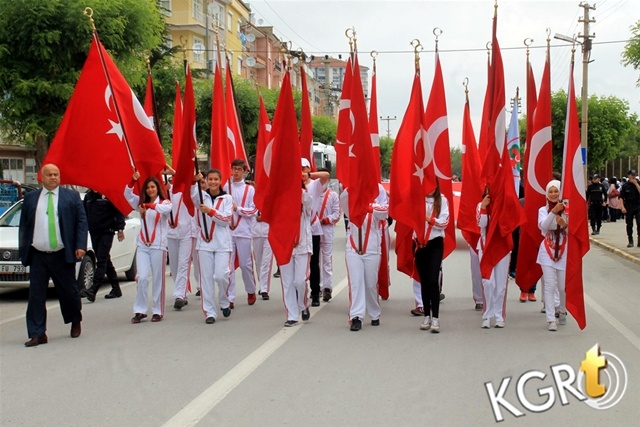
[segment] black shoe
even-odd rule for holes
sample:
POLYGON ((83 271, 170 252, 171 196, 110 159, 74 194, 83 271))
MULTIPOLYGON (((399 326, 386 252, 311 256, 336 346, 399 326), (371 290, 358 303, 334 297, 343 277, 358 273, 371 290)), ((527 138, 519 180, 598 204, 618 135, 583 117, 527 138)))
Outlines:
POLYGON ((445 295, 444 293, 440 293, 439 296, 439 300, 441 301, 445 299, 445 295))
POLYGON ((201 293, 200 289, 198 289, 195 295, 196 296, 200 296, 201 294, 201 293))
POLYGON ((207 317, 205 323, 208 324, 214 324, 216 320, 214 317, 207 317))
POLYGON ((312 297, 312 302, 311 306, 313 307, 317 307, 320 306, 319 296, 314 296, 316 297, 312 297))
POLYGON ((362 322, 358 317, 354 317, 356 318, 351 319, 351 323, 350 330, 353 331, 357 331, 361 330, 362 326, 362 322))
POLYGON ((174 304, 174 309, 179 310, 181 310, 184 305, 185 305, 185 301, 181 298, 176 298, 174 304))
POLYGON ((261 292, 260 294, 262 298, 262 300, 269 300, 270 298, 269 294, 267 293, 269 292, 261 292))
POLYGON ((325 288, 323 291, 323 296, 322 298, 324 302, 327 302, 331 300, 332 298, 332 289, 325 288))
POLYGON ((310 316, 310 313, 308 308, 305 308, 301 313, 302 320, 305 321, 309 320, 310 316))
POLYGON ((296 326, 298 322, 297 321, 289 320, 285 322, 284 326, 287 327, 291 327, 296 326))
POLYGON ((222 309, 222 313, 225 318, 227 318, 229 317, 231 313, 231 309, 228 307, 222 309))
POLYGON ((280 278, 281 276, 280 272, 278 269, 273 275, 274 278, 280 278))
MULTIPOLYGON (((627 248, 631 248, 634 247, 634 244, 632 240, 630 240, 627 246, 627 248)), ((640 246, 640 241, 639 244, 640 246)))
POLYGON ((122 296, 122 292, 119 286, 117 287, 113 287, 111 291, 107 294, 105 296, 106 299, 120 298, 122 296))
POLYGON ((380 320, 378 319, 374 319, 376 320, 371 320, 371 325, 374 326, 379 326, 380 324, 380 320))
POLYGON ((84 289, 80 291, 80 295, 86 297, 88 301, 93 302, 95 302, 97 292, 99 288, 94 284, 93 286, 87 289, 84 289))
POLYGON ((475 311, 482 311, 483 309, 483 304, 479 303, 478 303, 476 304, 475 305, 475 311))

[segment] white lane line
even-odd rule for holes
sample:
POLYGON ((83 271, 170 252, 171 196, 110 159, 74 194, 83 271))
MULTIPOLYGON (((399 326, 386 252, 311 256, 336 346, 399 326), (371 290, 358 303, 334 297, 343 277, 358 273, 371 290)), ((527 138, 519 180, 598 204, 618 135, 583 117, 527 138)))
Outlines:
MULTIPOLYGON (((261 346, 239 363, 187 405, 163 425, 168 427, 177 426, 195 426, 231 392, 256 370, 276 351, 300 330, 304 324, 293 328, 283 328, 261 346)), ((333 290, 334 297, 347 287, 348 279, 344 278, 333 290)), ((314 310, 311 315, 312 318, 327 305, 323 304, 320 308, 314 310)))
POLYGON ((640 351, 640 338, 636 335, 628 328, 625 326, 612 315, 585 293, 584 297, 587 304, 600 315, 612 326, 624 337, 634 346, 640 351))

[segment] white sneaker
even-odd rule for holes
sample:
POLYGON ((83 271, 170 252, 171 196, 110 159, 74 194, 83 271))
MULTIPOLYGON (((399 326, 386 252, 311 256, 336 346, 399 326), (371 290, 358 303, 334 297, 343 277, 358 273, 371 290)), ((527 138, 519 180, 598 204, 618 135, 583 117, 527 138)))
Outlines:
POLYGON ((432 324, 431 317, 429 316, 424 316, 424 319, 420 327, 421 330, 429 330, 431 327, 431 322, 432 324))
POLYGON ((554 321, 550 321, 552 322, 548 322, 548 330, 551 331, 557 331, 558 329, 557 323, 554 321))
POLYGON ((558 324, 563 326, 566 325, 567 321, 567 313, 561 313, 563 312, 559 313, 559 319, 558 324))
POLYGON ((433 333, 439 333, 440 331, 440 329, 439 318, 433 318, 431 324, 431 326, 430 331, 433 333))
POLYGON ((505 322, 503 321, 496 321, 495 326, 495 328, 504 328, 505 326, 505 322))
POLYGON ((483 319, 481 326, 481 328, 485 329, 489 329, 491 326, 491 324, 490 319, 483 319))

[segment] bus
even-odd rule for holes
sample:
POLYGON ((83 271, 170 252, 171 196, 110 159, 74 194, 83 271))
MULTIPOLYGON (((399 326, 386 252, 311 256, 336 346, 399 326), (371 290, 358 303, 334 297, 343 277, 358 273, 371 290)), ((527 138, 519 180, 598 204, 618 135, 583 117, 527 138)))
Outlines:
POLYGON ((314 160, 317 168, 325 168, 329 170, 331 175, 331 179, 336 179, 336 153, 335 148, 331 145, 327 145, 320 142, 313 142, 313 146, 314 160))

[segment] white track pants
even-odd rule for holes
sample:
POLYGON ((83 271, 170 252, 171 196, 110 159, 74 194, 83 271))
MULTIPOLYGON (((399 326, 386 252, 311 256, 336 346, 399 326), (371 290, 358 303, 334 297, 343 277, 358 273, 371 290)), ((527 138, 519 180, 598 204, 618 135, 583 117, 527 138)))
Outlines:
POLYGON ((134 303, 133 310, 134 314, 139 313, 146 314, 148 310, 148 286, 151 281, 152 285, 152 295, 153 301, 152 314, 164 315, 165 288, 166 252, 160 249, 138 246, 136 258, 137 272, 136 280, 137 284, 137 291, 134 303))
POLYGON ((506 317, 506 301, 508 278, 508 271, 510 255, 510 253, 498 262, 492 271, 490 279, 482 279, 483 289, 484 306, 483 319, 490 319, 495 316, 496 321, 504 321, 506 317))
POLYGON ((257 278, 259 290, 260 293, 270 291, 270 283, 273 254, 267 237, 253 237, 253 248, 257 272, 257 278))
POLYGON ((424 307, 423 304, 421 287, 421 283, 418 281, 414 279, 412 279, 412 285, 414 297, 416 303, 416 307, 424 307))
POLYGON ((380 254, 365 254, 361 255, 348 251, 346 254, 346 261, 348 272, 349 282, 350 302, 349 319, 357 317, 363 320, 366 312, 372 320, 378 320, 382 312, 379 303, 377 285, 378 272, 380 260, 380 254))
POLYGON ((192 254, 195 240, 191 237, 187 237, 181 239, 167 238, 168 245, 169 261, 170 270, 174 283, 173 299, 181 298, 186 300, 187 292, 187 287, 190 274, 192 254))
POLYGON ((480 263, 478 254, 469 246, 471 275, 472 291, 473 299, 476 304, 483 304, 483 289, 482 278, 480 270, 480 263))
POLYGON ((557 306, 559 312, 566 313, 566 294, 565 290, 566 276, 566 271, 557 269, 551 266, 545 266, 541 266, 543 274, 544 286, 543 290, 544 294, 546 318, 547 322, 555 321, 555 310, 557 306), (546 301, 555 301, 557 297, 559 301, 557 304, 547 304, 546 301))
POLYGON ((293 255, 291 260, 288 264, 280 266, 281 280, 282 286, 283 298, 287 320, 297 321, 301 311, 307 308, 307 287, 306 283, 307 273, 309 266, 310 258, 310 254, 302 254, 298 255, 293 255))
POLYGON ((198 255, 201 279, 200 283, 201 289, 201 300, 203 312, 206 318, 211 317, 217 318, 217 314, 215 304, 215 287, 217 284, 218 290, 218 299, 220 308, 228 308, 230 304, 227 294, 230 273, 229 268, 229 252, 222 252, 200 251, 198 255))
POLYGON ((332 281, 333 269, 332 262, 333 240, 333 230, 329 231, 325 231, 323 227, 323 233, 328 233, 321 236, 320 248, 321 256, 321 274, 322 280, 321 289, 332 289, 332 281))
POLYGON ((230 262, 231 273, 230 276, 230 283, 228 293, 230 301, 234 303, 236 294, 235 271, 235 256, 237 255, 246 292, 251 294, 256 292, 256 288, 253 271, 253 264, 251 248, 251 238, 236 237, 232 237, 232 250, 230 262))

